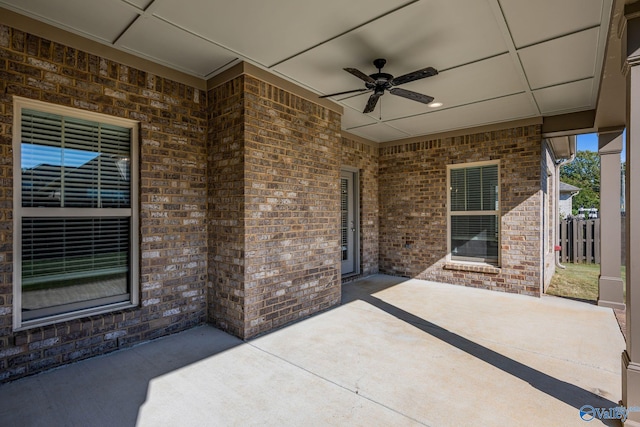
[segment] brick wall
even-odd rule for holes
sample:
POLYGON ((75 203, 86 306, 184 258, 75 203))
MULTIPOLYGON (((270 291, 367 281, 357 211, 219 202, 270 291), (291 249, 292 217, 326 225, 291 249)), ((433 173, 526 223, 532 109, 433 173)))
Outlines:
MULTIPOLYGON (((225 266, 210 266, 210 280, 214 297, 211 315, 217 324, 245 339, 337 304, 340 300, 339 200, 338 182, 340 167, 340 115, 334 112, 251 76, 243 76, 211 90, 212 105, 220 98, 225 106, 213 106, 214 114, 234 110, 226 117, 212 118, 215 128, 210 130, 213 161, 210 182, 227 182, 231 188, 231 208, 222 215, 242 235, 233 237, 230 231, 216 230, 220 223, 212 218, 212 239, 222 237, 212 250, 211 259, 217 262, 221 259, 225 266), (227 162, 215 161, 223 151, 234 160, 227 162), (234 207, 240 195, 244 194, 244 209, 234 207), (238 277, 228 278, 229 271, 238 272, 238 277)), ((210 197, 215 216, 222 209, 213 206, 221 201, 218 190, 211 189, 210 197)))
POLYGON ((0 225, 0 380, 6 381, 72 361, 103 353, 193 326, 206 320, 206 134, 207 125, 205 92, 136 69, 4 26, 0 26, 0 225), (12 94, 20 96, 141 121, 140 162, 140 228, 141 236, 140 307, 12 333, 12 199, 13 195, 12 132, 13 111, 12 94))
POLYGON ((245 226, 244 151, 245 147, 244 136, 245 123, 244 77, 240 77, 209 91, 208 170, 208 211, 209 229, 208 238, 209 252, 208 275, 208 318, 211 323, 237 336, 244 336, 245 276, 245 226))
POLYGON ((380 149, 379 191, 380 197, 380 272, 462 285, 533 295, 539 295, 541 288, 540 258, 541 250, 541 133, 539 125, 519 128, 389 146, 380 149), (501 252, 502 260, 500 268, 462 266, 447 262, 447 212, 446 165, 500 159, 501 185, 501 252))
POLYGON ((357 138, 342 136, 342 165, 359 169, 360 221, 360 250, 361 276, 365 276, 378 273, 378 264, 379 250, 378 246, 379 228, 378 183, 378 147, 372 143, 362 142, 357 138))

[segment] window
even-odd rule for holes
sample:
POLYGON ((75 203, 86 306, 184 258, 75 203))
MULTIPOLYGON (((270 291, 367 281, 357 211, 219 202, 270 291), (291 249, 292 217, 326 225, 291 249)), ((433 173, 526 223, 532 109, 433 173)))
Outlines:
POLYGON ((471 164, 453 165, 448 166, 448 179, 449 195, 448 199, 449 215, 449 252, 452 260, 481 262, 490 263, 495 265, 499 264, 499 225, 500 221, 499 190, 499 166, 497 162, 484 162, 471 164))
POLYGON ((137 284, 138 271, 137 170, 137 122, 14 97, 14 329, 26 328, 132 306, 138 303, 137 284))

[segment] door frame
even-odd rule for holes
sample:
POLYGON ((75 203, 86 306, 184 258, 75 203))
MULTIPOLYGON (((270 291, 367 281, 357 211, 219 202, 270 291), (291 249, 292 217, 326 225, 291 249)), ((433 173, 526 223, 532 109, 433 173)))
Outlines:
POLYGON ((360 172, 357 168, 346 166, 342 166, 340 170, 342 180, 342 174, 347 173, 351 175, 353 201, 352 205, 355 230, 353 233, 353 271, 345 274, 340 273, 342 278, 346 277, 359 275, 361 271, 360 260, 360 242, 361 238, 360 231, 360 172))

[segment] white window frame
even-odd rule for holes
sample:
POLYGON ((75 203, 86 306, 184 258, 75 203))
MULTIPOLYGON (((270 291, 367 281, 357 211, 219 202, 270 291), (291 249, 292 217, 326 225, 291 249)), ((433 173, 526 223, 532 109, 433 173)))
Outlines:
POLYGON ((475 264, 488 265, 494 267, 501 265, 501 214, 501 169, 499 160, 493 161, 485 161, 454 164, 447 165, 447 175, 446 179, 447 197, 447 262, 466 264, 475 264), (497 166, 498 180, 498 198, 497 209, 493 210, 471 211, 451 211, 451 171, 458 169, 465 169, 486 166, 493 166, 497 166), (451 239, 451 220, 452 216, 472 216, 475 215, 481 216, 494 215, 498 218, 497 224, 498 230, 498 242, 497 246, 498 252, 496 261, 470 257, 452 256, 451 239))
MULTIPOLYGON (((58 322, 139 306, 139 179, 139 156, 138 152, 139 122, 132 120, 77 109, 14 96, 13 101, 14 112, 13 125, 13 226, 13 249, 14 253, 13 268, 13 330, 20 330, 53 324, 58 322), (22 217, 59 217, 74 218, 100 217, 130 217, 130 225, 129 279, 130 287, 129 300, 109 303, 95 307, 66 312, 30 320, 22 320, 22 217), (21 121, 23 109, 27 109, 123 127, 131 129, 130 180, 130 208, 56 208, 22 207, 21 142, 22 144, 21 121)), ((73 303, 69 306, 73 310, 73 303)))

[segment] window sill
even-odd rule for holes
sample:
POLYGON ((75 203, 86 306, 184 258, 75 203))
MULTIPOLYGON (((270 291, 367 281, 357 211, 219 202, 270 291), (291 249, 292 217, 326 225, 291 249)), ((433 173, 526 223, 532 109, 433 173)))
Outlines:
POLYGON ((18 332, 40 327, 49 326, 54 324, 83 318, 95 315, 101 315, 111 312, 134 308, 139 306, 128 301, 123 302, 96 307, 78 311, 45 317, 38 319, 28 320, 22 321, 19 327, 14 326, 13 331, 18 332))
POLYGON ((489 274, 498 274, 501 272, 501 268, 490 264, 474 263, 454 262, 450 261, 445 263, 443 268, 446 270, 461 271, 473 272, 489 274))

